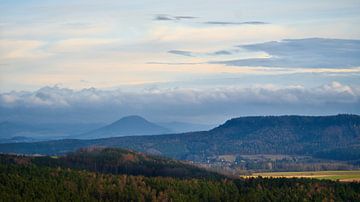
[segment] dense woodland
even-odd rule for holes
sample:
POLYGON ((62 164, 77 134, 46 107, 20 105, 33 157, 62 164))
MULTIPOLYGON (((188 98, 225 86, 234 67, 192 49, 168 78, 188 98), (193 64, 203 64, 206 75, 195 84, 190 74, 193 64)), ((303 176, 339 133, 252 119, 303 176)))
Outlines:
MULTIPOLYGON (((113 165, 121 166, 129 161, 141 165, 143 161, 135 161, 126 155, 135 153, 114 149, 98 149, 94 151, 84 150, 66 157, 33 157, 6 155, 0 155, 0 201, 111 201, 360 201, 360 183, 343 183, 325 180, 303 179, 287 179, 283 178, 271 179, 258 178, 244 179, 233 179, 223 176, 214 177, 210 174, 192 178, 185 178, 181 176, 174 170, 167 173, 168 177, 143 176, 139 169, 137 175, 117 174, 108 174, 108 169, 113 165), (102 162, 98 161, 96 172, 90 165, 97 159, 106 159, 102 162), (48 159, 53 159, 52 163, 59 162, 57 166, 49 165, 48 159), (113 161, 119 158, 118 162, 113 161)), ((162 166, 172 167, 183 166, 170 160, 161 162, 162 166)), ((143 156, 151 160, 152 157, 143 156)))
POLYGON ((187 178, 198 178, 219 179, 224 177, 214 172, 207 171, 196 166, 167 158, 151 155, 147 155, 138 152, 116 148, 97 148, 94 147, 90 148, 85 148, 68 154, 64 156, 51 157, 47 156, 36 157, 16 156, 3 155, 3 160, 7 164, 14 162, 23 161, 28 162, 31 164, 40 166, 70 168, 104 173, 119 174, 139 175, 155 177, 156 176, 168 177, 187 178))

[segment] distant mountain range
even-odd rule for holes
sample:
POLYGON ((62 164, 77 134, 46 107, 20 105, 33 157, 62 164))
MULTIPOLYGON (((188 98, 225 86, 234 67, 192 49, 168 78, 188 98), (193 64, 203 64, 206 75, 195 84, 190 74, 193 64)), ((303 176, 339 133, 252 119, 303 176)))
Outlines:
POLYGON ((101 138, 112 137, 127 136, 150 135, 154 135, 170 133, 172 131, 168 129, 148 121, 142 117, 134 115, 132 116, 127 116, 120 119, 110 124, 95 130, 76 136, 76 138, 87 139, 101 138))
POLYGON ((153 123, 140 116, 133 115, 124 117, 108 125, 101 123, 27 123, 8 121, 0 122, 0 143, 28 142, 49 140, 70 138, 89 139, 126 136, 151 135, 197 131, 209 130, 214 127, 212 125, 188 123, 182 122, 169 122, 153 123))
POLYGON ((6 138, 0 139, 0 143, 12 143, 27 142, 32 142, 41 141, 41 139, 35 139, 30 137, 18 136, 14 136, 16 137, 6 138))
POLYGON ((208 157, 229 154, 239 155, 270 154, 282 154, 311 156, 315 158, 319 158, 354 161, 360 161, 360 116, 356 115, 337 115, 335 116, 270 116, 244 117, 232 119, 217 127, 208 131, 164 135, 148 136, 122 137, 88 140, 77 140, 73 139, 32 143, 24 143, 0 144, 0 152, 52 154, 59 154, 85 147, 94 145, 99 146, 106 146, 128 148, 140 151, 181 159, 199 161, 205 161, 208 157))
POLYGON ((64 138, 70 135, 81 134, 90 130, 95 130, 93 129, 98 128, 105 124, 97 123, 38 123, 26 123, 9 121, 0 122, 0 141, 4 141, 14 139, 14 138, 21 142, 21 138, 16 137, 24 137, 25 139, 42 140, 47 140, 64 138))

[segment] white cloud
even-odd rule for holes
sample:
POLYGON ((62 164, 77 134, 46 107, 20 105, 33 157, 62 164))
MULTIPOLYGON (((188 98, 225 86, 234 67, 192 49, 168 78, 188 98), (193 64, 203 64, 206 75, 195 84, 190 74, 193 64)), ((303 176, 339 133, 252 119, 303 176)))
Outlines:
POLYGON ((140 105, 145 108, 148 105, 197 105, 223 103, 244 104, 253 103, 276 104, 282 103, 287 104, 315 104, 331 102, 336 103, 355 103, 360 99, 359 89, 334 81, 332 83, 312 88, 306 88, 300 85, 294 86, 279 86, 271 84, 263 85, 254 85, 250 87, 232 86, 228 86, 212 88, 153 88, 130 92, 119 89, 115 90, 100 90, 93 88, 85 89, 76 91, 56 86, 54 87, 45 87, 33 92, 21 93, 14 92, 1 94, 2 106, 14 105, 14 104, 30 106, 58 106, 73 107, 79 105, 122 105, 140 105))
POLYGON ((4 103, 6 105, 11 105, 15 103, 16 103, 17 99, 17 95, 7 94, 3 94, 2 96, 1 94, 1 99, 2 103, 4 103))
POLYGON ((291 86, 281 86, 272 84, 247 86, 232 86, 196 88, 150 88, 130 90, 126 91, 121 89, 109 90, 101 90, 93 88, 78 90, 73 90, 57 87, 46 87, 33 92, 16 92, 4 93, 0 95, 0 120, 6 120, 30 122, 37 121, 50 122, 54 121, 71 122, 110 122, 126 115, 136 114, 144 116, 152 120, 165 121, 182 121, 204 123, 218 123, 230 118, 244 115, 307 114, 312 115, 346 113, 360 113, 360 91, 359 87, 345 85, 338 82, 328 84, 310 88, 299 85, 291 86))

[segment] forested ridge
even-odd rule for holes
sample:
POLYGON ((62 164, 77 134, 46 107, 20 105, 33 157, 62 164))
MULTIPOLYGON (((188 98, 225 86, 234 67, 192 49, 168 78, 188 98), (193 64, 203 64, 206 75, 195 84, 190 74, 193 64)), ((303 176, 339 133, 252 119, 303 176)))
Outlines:
MULTIPOLYGON (((261 178, 239 179, 231 179, 226 177, 214 178, 210 175, 197 178, 185 178, 174 175, 173 177, 158 177, 138 175, 118 174, 111 174, 105 170, 93 171, 91 167, 77 167, 85 162, 91 162, 94 158, 90 151, 82 152, 72 157, 71 164, 69 160, 64 164, 55 166, 46 165, 45 157, 32 157, 9 155, 1 155, 0 168, 0 201, 360 201, 360 183, 343 183, 325 180, 305 179, 291 179, 279 178, 269 179, 261 178)), ((101 159, 105 157, 104 162, 98 162, 100 167, 111 163, 113 158, 107 159, 106 156, 111 156, 118 151, 119 159, 123 158, 124 151, 111 149, 101 155, 101 159)), ((180 165, 170 162, 163 162, 162 167, 169 163, 168 167, 175 167, 180 165)), ((60 160, 56 157, 47 157, 55 161, 60 160)), ((96 158, 100 157, 95 153, 96 158)))
POLYGON ((209 131, 164 135, 110 138, 89 140, 77 140, 73 139, 30 143, 22 143, 0 144, 0 152, 11 153, 38 154, 63 154, 80 148, 94 145, 99 146, 128 148, 133 150, 156 154, 182 160, 206 161, 208 157, 227 154, 237 155, 272 154, 303 155, 333 160, 342 160, 346 161, 359 162, 360 158, 360 116, 356 115, 338 115, 334 116, 270 116, 242 117, 229 120, 223 124, 209 131))
POLYGON ((4 164, 24 163, 22 164, 41 166, 59 168, 70 168, 80 170, 85 170, 102 173, 138 175, 149 176, 153 177, 157 176, 183 178, 198 178, 219 179, 225 177, 217 173, 208 171, 187 163, 158 156, 150 155, 129 150, 114 148, 100 148, 92 147, 80 149, 76 152, 72 152, 63 156, 32 156, 10 155, 0 155, 0 161, 4 164))

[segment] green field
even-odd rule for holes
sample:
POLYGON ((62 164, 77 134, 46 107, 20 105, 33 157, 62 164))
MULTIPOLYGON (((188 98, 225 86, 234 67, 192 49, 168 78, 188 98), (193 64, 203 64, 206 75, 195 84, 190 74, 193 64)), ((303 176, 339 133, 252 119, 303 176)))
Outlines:
POLYGON ((319 171, 299 172, 270 172, 258 173, 254 173, 250 175, 244 177, 259 177, 257 176, 266 177, 271 177, 276 178, 280 177, 291 178, 295 177, 296 178, 309 178, 324 179, 344 181, 360 181, 360 170, 355 170, 357 171, 319 171))

